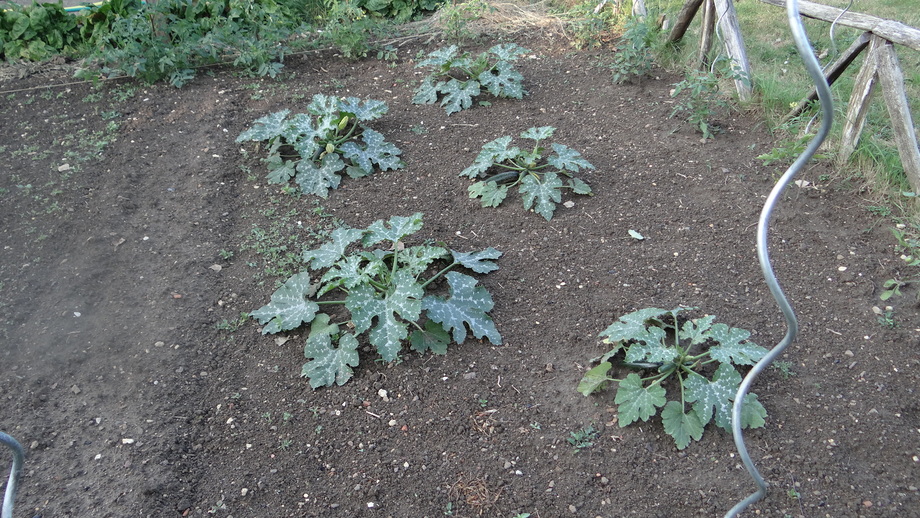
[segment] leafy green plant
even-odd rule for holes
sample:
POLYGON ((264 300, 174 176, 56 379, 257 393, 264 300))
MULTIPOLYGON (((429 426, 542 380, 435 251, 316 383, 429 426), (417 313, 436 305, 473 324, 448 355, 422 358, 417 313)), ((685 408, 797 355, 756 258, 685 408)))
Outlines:
POLYGON ((467 52, 461 54, 455 44, 432 52, 417 64, 416 68, 433 67, 433 71, 423 79, 413 98, 414 104, 432 104, 438 101, 439 95, 443 96, 440 103, 448 115, 471 107, 475 96, 479 96, 483 88, 493 96, 520 99, 527 93, 522 86, 523 77, 514 67, 513 62, 529 51, 515 44, 500 44, 493 47, 474 58, 467 52))
POLYGON ((252 127, 242 133, 235 141, 267 141, 268 156, 264 161, 269 165, 268 182, 274 184, 286 184, 293 179, 302 192, 327 198, 329 189, 336 189, 341 181, 340 172, 344 170, 349 177, 358 178, 372 174, 376 167, 384 171, 402 168, 404 164, 399 158, 401 151, 393 144, 385 142, 384 135, 362 124, 382 117, 389 110, 385 102, 373 100, 363 100, 353 97, 343 98, 316 94, 307 108, 307 114, 290 115, 290 110, 283 110, 256 120, 252 127))
POLYGON ((657 25, 652 17, 646 16, 642 17, 631 17, 626 21, 624 32, 618 42, 617 51, 610 66, 614 82, 621 83, 632 77, 641 77, 647 75, 654 65, 654 60, 651 47, 658 34, 657 25))
POLYGON ((446 39, 458 45, 464 40, 471 39, 477 35, 469 29, 470 22, 478 19, 492 8, 485 0, 470 0, 462 2, 451 0, 443 3, 439 10, 440 19, 446 39))
POLYGON ((593 194, 590 185, 572 175, 583 169, 595 168, 577 152, 564 145, 551 143, 552 152, 544 158, 547 149, 540 143, 553 135, 555 127, 532 127, 521 134, 521 138, 535 141, 530 151, 511 146, 511 136, 501 137, 485 144, 472 165, 462 171, 461 176, 484 179, 473 183, 468 189, 470 198, 481 198, 482 207, 496 207, 504 201, 510 189, 517 186, 522 196, 525 210, 533 209, 547 220, 551 220, 557 204, 561 202, 562 189, 570 189, 577 194, 593 194))
MULTIPOLYGON (((722 324, 713 324, 714 315, 679 322, 678 315, 688 307, 669 310, 647 308, 624 315, 600 334, 605 343, 613 345, 612 349, 597 359, 601 363, 587 372, 579 384, 578 390, 587 396, 603 388, 610 382, 618 384, 614 403, 618 405, 619 425, 624 427, 639 420, 646 421, 660 410, 665 432, 673 437, 679 450, 686 448, 690 442, 701 438, 705 427, 712 419, 721 429, 730 430, 733 400, 743 377, 734 366, 753 365, 766 354, 767 350, 749 341, 750 332, 722 324), (617 363, 623 366, 644 371, 644 377, 632 371, 621 379, 608 375, 615 365, 611 360, 622 351, 625 358, 617 363), (667 400, 664 382, 671 378, 680 390, 680 400, 667 400)), ((766 412, 755 394, 748 393, 742 405, 741 424, 743 428, 763 427, 766 412)))
MULTIPOLYGON (((731 106, 721 92, 720 85, 720 75, 713 71, 704 72, 694 71, 684 80, 675 84, 670 97, 679 99, 670 117, 681 114, 687 122, 698 128, 705 139, 714 138, 714 132, 719 129, 710 123, 720 109, 727 109, 731 106)), ((725 77, 735 80, 750 81, 742 70, 729 67, 724 69, 725 77)))
POLYGON ((571 31, 573 46, 579 49, 598 47, 610 39, 610 32, 619 19, 620 7, 617 3, 604 4, 589 0, 580 3, 564 11, 561 16, 568 19, 567 28, 571 31))
POLYGON ((0 12, 0 59, 8 60, 21 59, 36 61, 44 60, 67 49, 73 50, 81 41, 79 30, 76 19, 66 12, 61 3, 34 3, 29 6, 3 2, 0 12))
POLYGON ((273 0, 242 0, 230 2, 222 0, 159 0, 144 4, 138 9, 122 13, 113 12, 106 15, 107 30, 92 31, 93 43, 97 49, 87 61, 87 67, 77 72, 79 77, 92 80, 101 74, 110 77, 126 75, 151 83, 165 79, 178 88, 195 77, 197 66, 227 61, 253 75, 276 77, 283 66, 282 61, 288 50, 286 42, 300 24, 293 17, 273 0))
POLYGON ((901 289, 911 284, 920 283, 920 272, 916 271, 920 264, 920 225, 913 223, 899 223, 890 230, 897 241, 896 249, 901 252, 900 258, 906 267, 911 268, 911 274, 906 278, 894 278, 884 281, 880 299, 885 302, 892 297, 902 295, 901 289))
POLYGON ((303 355, 310 360, 303 365, 302 374, 313 388, 347 383, 359 363, 358 336, 367 331, 369 344, 375 348, 384 362, 397 361, 407 338, 412 351, 445 354, 450 342, 463 343, 470 333, 475 337, 500 345, 501 337, 488 313, 493 307, 492 295, 471 276, 452 270, 461 266, 478 273, 487 273, 498 268, 494 261, 502 254, 493 248, 466 253, 427 244, 406 246, 404 240, 422 228, 422 213, 417 213, 409 217, 394 217, 385 222, 379 219, 365 229, 339 228, 332 232, 330 241, 316 249, 303 252, 303 260, 312 271, 325 270, 315 281, 309 270, 296 274, 271 296, 271 303, 249 314, 263 325, 263 334, 278 333, 311 324, 303 355), (448 296, 429 293, 441 278, 446 280, 448 296), (346 318, 340 310, 324 314, 319 308, 328 306, 343 307, 351 314, 346 318), (341 292, 345 298, 324 299, 325 294, 341 292), (355 251, 348 251, 354 245, 361 245, 355 251))

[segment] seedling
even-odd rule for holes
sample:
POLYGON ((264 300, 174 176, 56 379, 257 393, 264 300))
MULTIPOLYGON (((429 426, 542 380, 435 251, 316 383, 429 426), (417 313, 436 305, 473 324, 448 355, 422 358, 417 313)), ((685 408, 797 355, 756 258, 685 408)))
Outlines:
POLYGON ((449 342, 463 343, 470 332, 477 338, 485 338, 494 344, 501 344, 501 337, 488 313, 493 307, 491 295, 471 276, 451 270, 461 266, 478 273, 487 273, 498 268, 494 262, 502 253, 492 248, 469 254, 426 244, 406 247, 404 240, 422 228, 422 213, 417 213, 409 217, 394 217, 386 222, 378 220, 365 229, 338 228, 331 233, 331 240, 317 249, 304 251, 303 258, 309 269, 326 271, 317 280, 311 279, 310 270, 292 276, 271 297, 271 303, 249 314, 264 325, 263 334, 271 334, 294 329, 306 324, 311 324, 304 352, 309 361, 303 365, 302 374, 313 388, 347 383, 359 361, 358 336, 367 331, 369 342, 386 362, 397 361, 407 338, 412 350, 445 355, 449 342), (450 294, 446 297, 426 293, 443 276, 450 294), (342 306, 350 312, 350 318, 343 318, 341 311, 321 313, 320 306, 342 306), (331 292, 343 292, 344 299, 322 299, 331 292), (351 252, 347 250, 358 244, 363 248, 351 252))
POLYGON ((654 60, 651 49, 651 45, 658 33, 653 17, 630 17, 625 24, 625 30, 617 45, 617 51, 610 66, 614 82, 621 83, 632 77, 642 77, 648 74, 654 65, 654 60))
POLYGON ((599 432, 591 425, 573 432, 570 432, 570 436, 567 438, 567 442, 578 452, 582 450, 593 446, 596 439, 599 435, 599 432))
MULTIPOLYGON (((679 450, 686 448, 692 440, 701 440, 705 425, 714 419, 717 426, 730 431, 733 401, 743 377, 733 365, 753 365, 767 353, 765 349, 747 340, 750 335, 748 331, 714 323, 714 315, 685 320, 681 325, 677 315, 689 307, 670 310, 646 308, 623 316, 599 335, 613 348, 597 359, 601 363, 587 372, 579 384, 578 390, 587 396, 603 388, 610 382, 618 384, 615 402, 618 406, 618 423, 622 428, 638 420, 647 421, 661 409, 661 418, 666 432, 673 437, 679 450), (633 371, 621 379, 609 376, 614 364, 611 360, 622 351, 625 359, 617 361, 619 365, 643 372, 644 377, 633 371), (680 388, 680 399, 668 401, 663 381, 673 379, 680 388), (703 375, 717 365, 711 376, 703 375)), ((748 393, 742 405, 741 424, 743 428, 758 428, 765 424, 766 412, 754 393, 748 393)))
POLYGON ((418 63, 415 68, 434 67, 434 71, 424 78, 413 98, 414 104, 432 104, 438 101, 439 95, 443 96, 441 103, 448 115, 472 107, 474 97, 478 96, 483 88, 494 96, 520 99, 527 93, 522 86, 523 77, 514 67, 513 62, 529 51, 515 44, 503 44, 494 46, 474 59, 469 53, 459 53, 458 47, 454 45, 434 51, 418 63))
POLYGON ((521 134, 521 138, 533 140, 534 144, 530 151, 511 146, 511 136, 505 136, 485 144, 472 165, 463 170, 460 175, 472 178, 485 178, 472 184, 468 189, 470 198, 481 198, 482 207, 496 207, 503 202, 511 188, 518 186, 523 199, 524 209, 533 209, 547 220, 551 220, 557 204, 561 202, 562 189, 570 189, 577 194, 592 194, 591 186, 571 174, 582 170, 595 168, 577 152, 564 145, 552 143, 552 154, 544 158, 547 149, 539 144, 553 135, 555 127, 532 127, 521 134))
POLYGON ((268 183, 286 185, 292 179, 302 192, 326 198, 329 190, 337 188, 341 181, 340 172, 344 170, 349 177, 358 178, 372 174, 376 167, 384 171, 402 168, 404 164, 399 158, 401 151, 393 144, 386 142, 382 134, 362 124, 380 118, 389 111, 385 102, 373 100, 362 100, 353 97, 345 98, 316 94, 307 108, 308 114, 296 114, 289 117, 291 110, 283 110, 258 119, 251 128, 243 132, 235 141, 267 141, 268 156, 264 161, 269 165, 268 183))

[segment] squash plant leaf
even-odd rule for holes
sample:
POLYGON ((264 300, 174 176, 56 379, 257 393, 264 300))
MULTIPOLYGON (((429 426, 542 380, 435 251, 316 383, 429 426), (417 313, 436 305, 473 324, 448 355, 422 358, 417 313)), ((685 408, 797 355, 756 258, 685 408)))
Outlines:
POLYGON ((730 430, 731 426, 732 403, 742 379, 739 373, 729 364, 722 363, 713 375, 711 381, 696 373, 689 375, 683 384, 686 391, 686 402, 691 403, 702 424, 706 425, 714 416, 716 425, 726 430, 730 430))
POLYGON ((450 65, 457 55, 458 48, 455 44, 451 46, 439 49, 429 53, 427 57, 415 65, 417 68, 429 66, 441 67, 445 65, 450 65))
POLYGON ((556 204, 561 202, 561 189, 563 183, 554 172, 548 172, 543 177, 542 182, 533 176, 525 176, 521 183, 520 190, 523 197, 524 208, 529 210, 533 207, 535 211, 542 216, 548 221, 552 219, 556 204))
POLYGON ((492 69, 486 70, 479 74, 477 78, 482 87, 485 87, 488 92, 497 97, 503 97, 521 99, 527 93, 524 89, 522 83, 524 78, 514 67, 512 64, 506 61, 499 61, 492 69))
POLYGON ((345 300, 345 305, 351 312, 356 334, 370 329, 369 335, 370 343, 376 347, 384 361, 392 361, 396 359, 402 346, 402 341, 408 337, 407 323, 401 321, 398 317, 411 321, 417 320, 420 316, 424 291, 414 277, 405 270, 400 270, 393 276, 393 286, 388 289, 386 293, 381 294, 369 285, 359 285, 349 293, 345 300), (372 323, 376 317, 378 323, 372 323))
POLYGON ((649 321, 657 321, 664 315, 668 314, 671 311, 657 308, 645 308, 622 316, 615 322, 600 333, 601 338, 606 336, 605 343, 613 343, 633 339, 641 340, 649 334, 647 328, 649 321))
POLYGON ((441 92, 445 94, 441 102, 441 106, 445 108, 446 113, 449 115, 468 108, 472 105, 473 97, 479 95, 480 91, 480 86, 478 82, 474 81, 466 81, 462 82, 452 78, 441 88, 441 92))
POLYGON ((745 396, 741 411, 741 422, 742 428, 759 428, 764 426, 767 413, 765 409, 759 401, 757 394, 749 393, 745 396))
POLYGON ((263 327, 262 334, 272 334, 296 328, 303 323, 312 321, 320 307, 314 302, 307 299, 311 291, 311 285, 309 272, 301 272, 288 279, 280 288, 271 295, 271 303, 248 314, 262 324, 267 324, 263 327))
POLYGON ((513 43, 509 43, 507 44, 501 44, 491 47, 488 52, 503 61, 512 61, 516 60, 521 56, 529 52, 529 50, 513 43))
POLYGON ((269 140, 280 135, 285 131, 287 124, 285 120, 291 110, 281 110, 281 111, 265 116, 255 120, 252 127, 244 131, 237 137, 236 142, 269 140))
POLYGON ((345 142, 340 148, 343 155, 364 172, 361 176, 373 173, 375 162, 384 171, 400 168, 402 164, 398 156, 402 153, 394 144, 385 141, 382 134, 369 128, 364 128, 362 138, 364 142, 363 148, 353 141, 345 142))
POLYGON ((350 97, 340 100, 338 111, 350 114, 360 121, 370 121, 380 118, 388 112, 388 107, 385 102, 376 100, 363 100, 353 97, 350 97))
POLYGON ((680 351, 666 343, 667 334, 665 330, 656 326, 650 326, 640 339, 629 347, 625 355, 625 361, 631 363, 649 362, 658 363, 673 363, 680 355, 680 351))
POLYGON ((337 188, 341 181, 341 176, 337 173, 346 167, 338 154, 330 154, 325 156, 319 164, 309 160, 301 160, 296 167, 297 173, 295 181, 303 193, 316 195, 322 198, 328 198, 328 190, 337 188))
POLYGON ((395 243, 412 234, 420 230, 423 226, 422 217, 422 213, 416 213, 409 217, 395 216, 385 223, 381 220, 374 221, 368 228, 363 239, 363 245, 368 246, 384 241, 395 243))
POLYGON ((451 338, 450 334, 439 324, 428 319, 422 329, 416 329, 410 336, 411 349, 421 353, 428 351, 440 355, 446 354, 451 338))
POLYGON ((551 137, 555 133, 555 128, 550 126, 545 126, 543 127, 534 127, 530 128, 521 134, 522 138, 538 141, 544 140, 551 137))
POLYGON ((340 227, 333 230, 330 236, 332 241, 321 245, 318 249, 312 250, 304 251, 303 256, 303 261, 310 264, 310 268, 314 269, 326 268, 330 267, 338 261, 344 256, 346 248, 351 244, 359 240, 365 232, 363 230, 344 227, 340 227))
POLYGON ((709 349, 709 353, 712 358, 722 363, 734 363, 738 365, 755 365, 768 351, 762 347, 746 340, 750 337, 750 332, 737 328, 731 328, 724 324, 717 324, 712 326, 707 335, 708 338, 716 341, 720 344, 709 349))
POLYGON ((426 271, 431 264, 436 260, 446 258, 448 254, 447 250, 441 247, 425 245, 409 247, 398 255, 400 263, 412 276, 417 277, 426 271))
POLYGON ((436 83, 432 78, 426 78, 418 88, 415 93, 412 100, 413 104, 432 104, 436 102, 438 98, 438 92, 445 83, 441 82, 436 83))
POLYGON ((553 143, 552 148, 555 154, 550 156, 546 161, 551 165, 561 170, 566 170, 574 172, 578 172, 582 169, 596 169, 593 165, 583 158, 581 154, 565 145, 553 143))
POLYGON ((640 419, 646 421, 657 412, 657 408, 664 406, 666 402, 665 396, 666 392, 658 383, 645 388, 637 373, 630 373, 626 378, 619 382, 616 395, 615 402, 618 406, 618 420, 620 427, 624 427, 640 419))
POLYGON ((329 315, 320 313, 312 323, 310 333, 304 349, 304 356, 310 360, 303 365, 301 376, 309 378, 310 386, 315 389, 322 386, 342 385, 352 378, 353 374, 352 367, 358 366, 359 358, 357 351, 359 344, 353 334, 346 334, 339 336, 339 326, 335 324, 329 325, 329 315), (338 337, 338 349, 333 346, 333 337, 338 337))
POLYGON ((493 181, 480 181, 474 183, 468 187, 469 198, 481 198, 481 205, 484 207, 497 207, 507 196, 509 189, 509 185, 499 185, 493 181))
POLYGON ((296 165, 293 161, 287 160, 283 160, 279 157, 272 157, 267 160, 269 168, 269 172, 267 176, 269 183, 274 184, 287 184, 296 174, 296 165))
POLYGON ((587 396, 597 391, 606 385, 612 379, 607 376, 607 374, 613 366, 610 362, 604 361, 588 371, 578 385, 577 390, 584 395, 587 396))
POLYGON ((471 333, 478 338, 486 338, 492 343, 499 346, 503 341, 491 318, 487 314, 494 306, 492 298, 486 289, 477 285, 477 279, 458 272, 449 272, 445 276, 448 281, 450 296, 446 298, 435 296, 426 296, 421 303, 427 314, 428 318, 443 325, 444 329, 452 332, 453 340, 459 344, 464 342, 467 336, 467 324, 471 333))
POLYGON ((478 252, 467 253, 450 250, 455 262, 477 273, 487 273, 497 270, 498 267, 492 260, 498 259, 503 253, 491 247, 478 252))
POLYGON ((682 404, 676 401, 671 401, 666 404, 661 413, 661 417, 665 432, 672 436, 678 449, 683 450, 690 444, 691 440, 699 440, 703 435, 704 425, 693 409, 686 414, 682 404))
POLYGON ((593 194, 591 187, 583 181, 577 178, 570 178, 567 182, 568 187, 572 189, 575 194, 588 195, 593 194))

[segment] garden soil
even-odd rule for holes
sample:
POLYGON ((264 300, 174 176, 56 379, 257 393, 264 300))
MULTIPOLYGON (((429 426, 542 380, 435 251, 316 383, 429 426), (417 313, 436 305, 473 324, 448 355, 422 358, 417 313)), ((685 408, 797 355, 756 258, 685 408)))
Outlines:
MULTIPOLYGON (((28 451, 15 510, 17 517, 515 517, 720 516, 754 490, 729 433, 709 425, 702 439, 679 451, 658 418, 620 428, 612 390, 585 398, 575 387, 604 347, 597 335, 621 315, 642 308, 687 306, 753 333, 751 340, 770 348, 785 335, 785 324, 761 277, 754 246, 758 215, 783 167, 756 160, 776 143, 759 115, 739 109, 717 112, 718 135, 709 141, 676 116, 670 90, 681 77, 664 72, 620 86, 611 82, 612 48, 576 51, 560 31, 547 28, 522 34, 516 41, 531 50, 519 64, 529 94, 522 100, 498 99, 449 116, 437 105, 414 106, 410 100, 423 72, 415 67, 417 52, 438 49, 438 41, 408 40, 397 46, 397 59, 348 62, 327 51, 289 56, 283 80, 241 78, 229 70, 207 69, 182 89, 112 80, 94 88, 57 69, 0 81, 0 429, 19 439, 28 451), (469 339, 442 356, 405 352, 397 363, 382 363, 365 347, 353 379, 343 386, 312 390, 302 374, 304 331, 264 337, 258 324, 239 316, 266 304, 288 256, 318 245, 336 223, 362 228, 375 220, 424 212, 424 228, 417 237, 467 252, 493 246, 502 252, 498 271, 479 277, 496 301, 493 314, 503 345, 469 339), (384 100, 390 112, 372 125, 402 150, 406 168, 343 181, 326 199, 293 195, 266 183, 259 145, 234 141, 256 118, 284 109, 299 112, 316 93, 384 100), (583 174, 594 196, 567 194, 550 222, 524 209, 516 193, 498 208, 484 208, 466 195, 470 180, 458 176, 485 142, 537 126, 555 126, 554 140, 579 151, 598 168, 583 174), (600 434, 578 450, 567 440, 591 426, 600 434)), ((919 318, 915 291, 880 302, 883 281, 908 275, 880 203, 862 184, 825 162, 811 165, 780 201, 771 235, 771 251, 779 277, 801 321, 801 334, 775 368, 767 369, 752 387, 768 412, 765 427, 745 432, 748 448, 771 488, 744 516, 847 517, 920 516, 919 318), (892 305, 887 320, 872 309, 892 305)))

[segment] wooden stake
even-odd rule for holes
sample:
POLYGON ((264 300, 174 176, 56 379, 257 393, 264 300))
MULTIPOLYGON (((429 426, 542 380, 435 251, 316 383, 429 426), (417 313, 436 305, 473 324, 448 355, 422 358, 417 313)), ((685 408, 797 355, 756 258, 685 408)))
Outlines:
POLYGON ((681 41, 704 0, 688 0, 683 6, 678 14, 674 26, 667 39, 668 44, 675 44, 681 41))
POLYGON ((858 143, 860 135, 863 129, 871 98, 878 76, 877 56, 879 47, 886 41, 872 34, 869 44, 869 48, 862 67, 857 75, 852 93, 849 102, 841 139, 841 146, 838 157, 841 162, 846 162, 854 151, 858 143))
MULTIPOLYGON (((740 69, 747 78, 751 78, 750 67, 742 37, 736 11, 731 0, 715 0, 716 12, 719 25, 727 53, 731 59, 733 68, 740 69)), ((752 94, 752 87, 751 82, 736 78, 735 85, 741 101, 748 101, 752 94)))
POLYGON ((878 74, 882 89, 882 93, 892 121, 893 135, 897 145, 904 170, 911 187, 915 193, 920 192, 920 152, 907 98, 905 93, 903 76, 893 44, 889 41, 885 41, 877 50, 878 60, 878 74))
POLYGON ((700 70, 708 71, 710 65, 709 54, 712 47, 712 43, 714 34, 715 23, 714 14, 715 8, 713 0, 705 0, 701 39, 699 55, 699 64, 700 70))
MULTIPOLYGON (((827 68, 826 79, 829 85, 833 85, 843 72, 858 56, 868 46, 871 33, 864 31, 851 45, 831 66, 827 68)), ((809 104, 818 99, 817 91, 813 88, 811 92, 807 97, 800 101, 796 107, 783 118, 782 122, 784 123, 799 115, 806 109, 809 104)))

